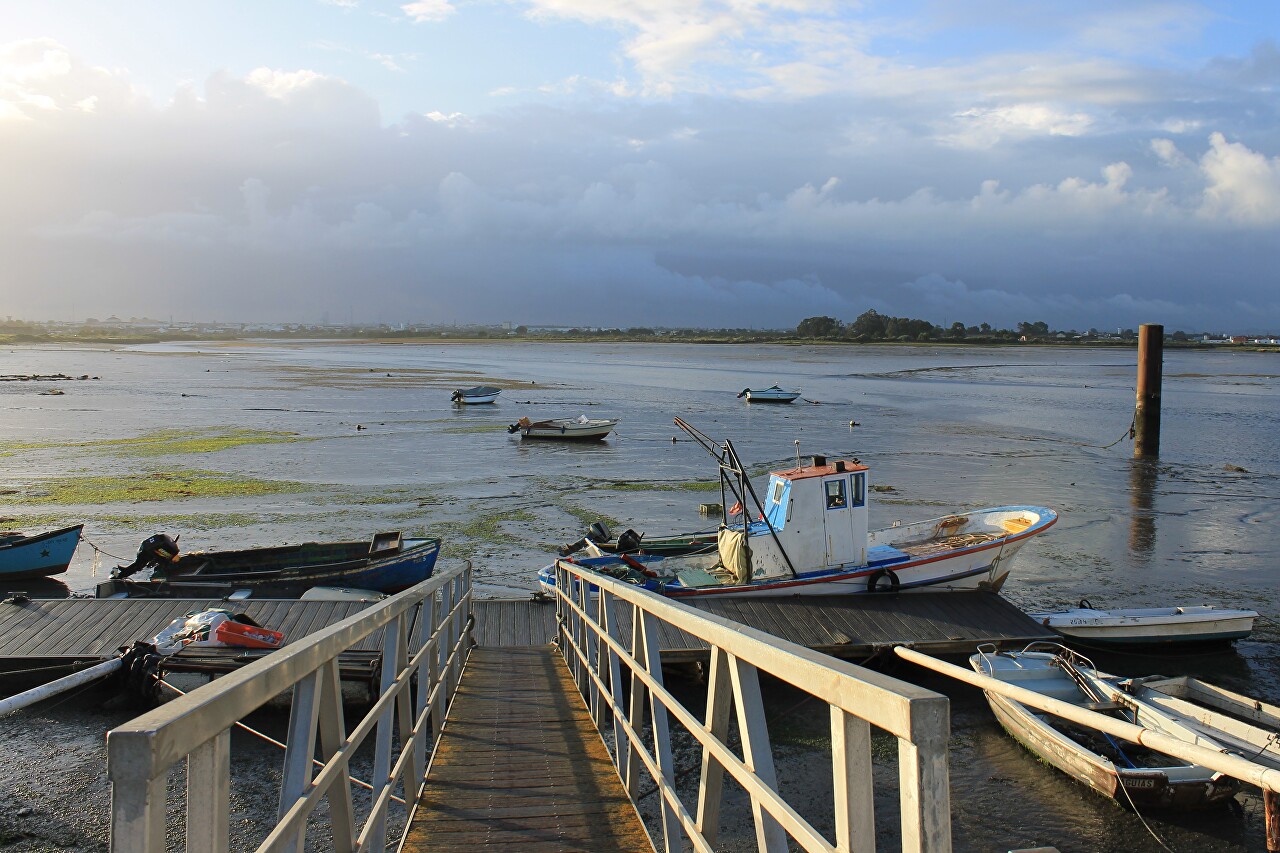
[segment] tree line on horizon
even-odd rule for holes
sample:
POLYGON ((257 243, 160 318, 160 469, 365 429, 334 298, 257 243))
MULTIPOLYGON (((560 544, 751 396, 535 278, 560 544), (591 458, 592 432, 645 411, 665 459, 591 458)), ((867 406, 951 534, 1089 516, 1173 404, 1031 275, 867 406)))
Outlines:
MULTIPOLYGON (((957 341, 974 339, 983 341, 1048 339, 1060 335, 1071 338, 1086 337, 1097 337, 1101 334, 1096 328, 1083 332, 1053 330, 1045 321, 1022 321, 1013 329, 998 329, 987 323, 966 326, 963 322, 957 321, 947 326, 936 325, 926 320, 882 314, 870 308, 849 324, 829 316, 818 316, 806 318, 799 323, 795 332, 797 337, 817 339, 865 341, 931 341, 946 340, 957 341)), ((1134 329, 1123 329, 1116 336, 1122 339, 1136 338, 1137 334, 1134 329)), ((1184 332, 1175 332, 1175 336, 1181 335, 1183 340, 1188 339, 1184 332)))

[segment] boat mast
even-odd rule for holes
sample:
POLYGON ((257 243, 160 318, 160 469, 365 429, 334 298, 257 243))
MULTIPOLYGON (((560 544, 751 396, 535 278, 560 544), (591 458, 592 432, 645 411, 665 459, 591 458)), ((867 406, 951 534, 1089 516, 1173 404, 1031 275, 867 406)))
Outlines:
POLYGON ((743 508, 743 533, 747 538, 749 552, 750 514, 747 509, 748 496, 791 572, 794 577, 797 572, 771 523, 764 512, 763 506, 755 492, 745 468, 731 441, 726 439, 721 445, 680 418, 675 416, 674 423, 687 433, 705 449, 718 462, 723 496, 726 484, 743 508))

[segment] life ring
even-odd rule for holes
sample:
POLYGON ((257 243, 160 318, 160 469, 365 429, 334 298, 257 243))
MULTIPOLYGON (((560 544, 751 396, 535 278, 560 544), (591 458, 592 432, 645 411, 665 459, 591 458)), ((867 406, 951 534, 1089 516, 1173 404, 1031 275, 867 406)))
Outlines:
POLYGON ((867 583, 867 592, 898 592, 900 588, 900 581, 896 573, 891 570, 881 569, 869 576, 867 583), (889 585, 886 589, 879 586, 879 581, 887 576, 889 580, 889 585))

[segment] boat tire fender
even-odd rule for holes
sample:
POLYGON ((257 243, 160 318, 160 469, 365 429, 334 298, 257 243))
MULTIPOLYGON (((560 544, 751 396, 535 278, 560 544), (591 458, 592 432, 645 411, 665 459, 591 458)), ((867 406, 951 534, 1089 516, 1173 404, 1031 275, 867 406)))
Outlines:
POLYGON ((867 591, 872 593, 881 592, 898 592, 900 588, 900 581, 896 573, 891 570, 881 569, 869 576, 867 583, 867 591), (880 585, 881 579, 886 577, 889 579, 889 584, 886 588, 880 585))
POLYGON ((1094 609, 1090 601, 1086 598, 1082 598, 1079 602, 1078 606, 1082 609, 1087 609, 1091 610, 1094 609))

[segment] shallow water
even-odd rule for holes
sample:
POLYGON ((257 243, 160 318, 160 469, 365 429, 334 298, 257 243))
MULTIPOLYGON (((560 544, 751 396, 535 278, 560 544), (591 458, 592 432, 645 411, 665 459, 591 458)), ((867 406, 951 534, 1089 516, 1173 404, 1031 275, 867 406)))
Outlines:
MULTIPOLYGON (((0 374, 88 374, 101 379, 57 383, 64 396, 40 396, 52 383, 0 382, 0 484, 4 527, 44 527, 85 521, 88 541, 127 562, 153 532, 180 534, 184 551, 369 535, 385 528, 445 536, 445 560, 472 559, 483 595, 525 595, 557 544, 576 539, 591 519, 602 516, 653 535, 708 526, 697 504, 720 501, 712 461, 672 425, 678 415, 717 439, 731 438, 746 462, 761 472, 814 453, 858 457, 871 467, 872 493, 872 527, 991 505, 1044 504, 1060 511, 1059 525, 1021 550, 1005 594, 1026 608, 1053 609, 1087 598, 1101 607, 1203 602, 1253 607, 1265 616, 1253 638, 1227 653, 1183 659, 1125 657, 1105 661, 1124 673, 1202 674, 1242 692, 1280 699, 1274 574, 1280 552, 1276 474, 1280 466, 1280 359, 1268 353, 1167 351, 1161 458, 1137 464, 1126 434, 1134 407, 1135 351, 1068 348, 818 347, 555 344, 360 344, 247 342, 106 349, 69 347, 0 349, 0 374), (85 505, 32 503, 51 478, 116 476, 137 482, 193 469, 294 486, 265 496, 190 497, 85 505), (297 434, 288 443, 251 443, 212 452, 147 455, 118 442, 160 430, 253 430, 297 434), (617 433, 601 444, 577 445, 521 441, 504 430, 516 418, 621 417, 617 433), (776 383, 801 388, 806 401, 786 406, 746 405, 735 393, 776 383), (452 388, 482 383, 504 386, 499 404, 457 409, 448 400, 452 388)), ((1138 819, 1038 763, 997 728, 976 692, 929 680, 955 700, 953 772, 957 849, 998 850, 1041 843, 1072 850, 1158 850, 1138 819)), ((1174 850, 1262 850, 1259 806, 1245 797, 1245 817, 1148 818, 1174 850)), ((91 587, 96 550, 83 544, 63 582, 74 591, 91 587)), ((115 560, 101 555, 95 569, 100 578, 115 560)))

